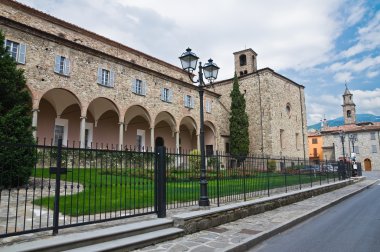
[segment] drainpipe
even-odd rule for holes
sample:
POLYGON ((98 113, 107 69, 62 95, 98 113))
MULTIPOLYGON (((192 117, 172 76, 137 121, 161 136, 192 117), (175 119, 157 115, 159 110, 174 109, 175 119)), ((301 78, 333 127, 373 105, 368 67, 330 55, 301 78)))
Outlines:
POLYGON ((263 117, 262 105, 261 88, 260 75, 258 71, 258 79, 259 95, 259 99, 260 115, 260 119, 261 135, 261 154, 264 155, 263 137, 263 122, 262 115, 263 117))

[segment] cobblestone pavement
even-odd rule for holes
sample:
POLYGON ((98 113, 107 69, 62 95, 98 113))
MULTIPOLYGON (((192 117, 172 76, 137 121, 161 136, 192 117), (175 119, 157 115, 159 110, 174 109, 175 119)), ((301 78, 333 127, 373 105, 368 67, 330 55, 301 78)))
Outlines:
MULTIPOLYGON (((260 214, 252 216, 233 222, 216 227, 169 241, 161 243, 138 250, 141 251, 194 251, 198 252, 207 251, 221 251, 241 245, 253 238, 262 235, 268 231, 290 220, 321 207, 328 205, 343 197, 369 185, 370 183, 374 183, 377 178, 380 178, 380 172, 376 173, 372 172, 365 181, 349 186, 293 204, 260 214)), ((116 221, 112 221, 63 229, 60 230, 60 235, 66 234, 86 232, 86 231, 118 225, 123 225, 150 219, 155 219, 157 215, 146 215, 137 217, 123 219, 116 221)), ((42 239, 46 239, 51 237, 51 231, 34 233, 0 239, 0 251, 2 246, 42 239)), ((169 218, 177 214, 196 210, 196 207, 192 206, 178 209, 171 209, 167 211, 167 217, 169 218)))

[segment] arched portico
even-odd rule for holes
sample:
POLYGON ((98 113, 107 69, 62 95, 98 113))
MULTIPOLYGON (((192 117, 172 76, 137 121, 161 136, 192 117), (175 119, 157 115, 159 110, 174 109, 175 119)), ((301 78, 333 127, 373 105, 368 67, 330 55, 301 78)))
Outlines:
POLYGON ((198 148, 199 150, 199 139, 198 128, 196 122, 192 117, 188 116, 181 118, 179 129, 178 150, 189 151, 198 148))
POLYGON ((153 144, 148 140, 151 139, 151 117, 147 110, 143 106, 139 105, 133 105, 127 109, 125 114, 124 121, 124 128, 125 132, 123 140, 124 146, 130 148, 134 148, 145 149, 153 144))
POLYGON ((77 96, 68 90, 59 88, 55 88, 48 91, 42 96, 38 104, 38 109, 34 109, 33 119, 36 123, 37 129, 37 138, 42 139, 51 140, 53 144, 57 144, 59 139, 62 139, 64 145, 74 142, 79 142, 80 138, 79 133, 80 121, 80 117, 82 106, 77 96), (39 111, 38 118, 37 117, 37 111, 39 111))
POLYGON ((120 144, 120 132, 123 133, 123 131, 119 129, 122 124, 119 119, 120 118, 119 113, 120 115, 117 105, 110 100, 106 98, 102 97, 98 97, 92 101, 89 105, 87 110, 86 117, 81 117, 81 136, 83 136, 82 143, 83 141, 83 146, 90 147, 92 142, 97 143, 109 144, 112 146, 116 146, 122 144, 122 141, 120 144))
POLYGON ((208 155, 212 155, 217 148, 217 142, 216 135, 217 137, 216 129, 215 125, 210 121, 205 121, 204 125, 205 137, 205 144, 206 154, 208 155))
POLYGON ((163 111, 156 116, 156 117, 154 121, 154 128, 152 128, 151 133, 151 143, 153 148, 156 140, 156 138, 160 138, 164 139, 165 145, 167 148, 172 149, 177 149, 178 147, 176 144, 176 140, 178 137, 178 133, 176 129, 177 127, 176 122, 174 118, 169 112, 163 111))

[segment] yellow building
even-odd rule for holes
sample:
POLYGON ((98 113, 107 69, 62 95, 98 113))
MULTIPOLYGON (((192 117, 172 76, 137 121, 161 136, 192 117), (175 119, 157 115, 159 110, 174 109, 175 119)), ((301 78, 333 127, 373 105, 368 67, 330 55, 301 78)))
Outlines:
POLYGON ((312 132, 308 134, 308 138, 309 156, 309 160, 312 161, 313 161, 318 164, 318 163, 324 159, 323 156, 323 148, 322 150, 323 143, 323 139, 320 133, 321 132, 312 132))

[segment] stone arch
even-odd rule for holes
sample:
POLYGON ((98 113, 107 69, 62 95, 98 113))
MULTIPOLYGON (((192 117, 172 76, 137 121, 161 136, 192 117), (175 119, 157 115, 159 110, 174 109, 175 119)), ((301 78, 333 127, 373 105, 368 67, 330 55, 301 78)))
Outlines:
POLYGON ((76 95, 67 89, 59 88, 53 88, 44 93, 38 101, 38 107, 37 132, 37 139, 45 139, 49 142, 52 141, 52 143, 57 144, 58 139, 62 139, 64 145, 73 143, 74 142, 79 142, 79 133, 80 117, 82 109, 82 104, 76 95))
POLYGON ((154 137, 156 142, 158 138, 160 138, 164 139, 165 145, 166 147, 171 149, 175 149, 176 145, 175 133, 177 130, 177 124, 175 119, 173 115, 170 113, 166 111, 162 111, 157 114, 157 115, 154 120, 154 137))
POLYGON ((151 125, 151 117, 147 109, 141 105, 137 104, 136 104, 127 108, 124 118, 124 123, 127 125, 134 117, 139 116, 143 117, 145 120, 149 122, 149 125, 151 125))
POLYGON ((90 146, 90 142, 105 144, 109 144, 114 145, 118 144, 119 140, 119 133, 120 111, 118 107, 114 102, 107 98, 103 97, 97 97, 90 102, 87 108, 86 114, 85 131, 85 145, 90 146))
POLYGON ((199 130, 196 121, 190 116, 185 116, 180 120, 178 132, 179 132, 179 146, 180 150, 188 151, 194 149, 195 149, 199 146, 198 139, 198 132, 199 130))
POLYGON ((151 128, 152 122, 151 117, 149 113, 146 108, 138 104, 136 104, 131 106, 126 110, 124 118, 124 129, 125 133, 123 137, 123 145, 129 148, 135 148, 144 149, 150 146, 152 147, 151 134, 151 128))
POLYGON ((206 153, 207 154, 213 153, 216 149, 217 151, 217 130, 215 126, 211 121, 207 120, 206 120, 204 124, 205 139, 206 153))

